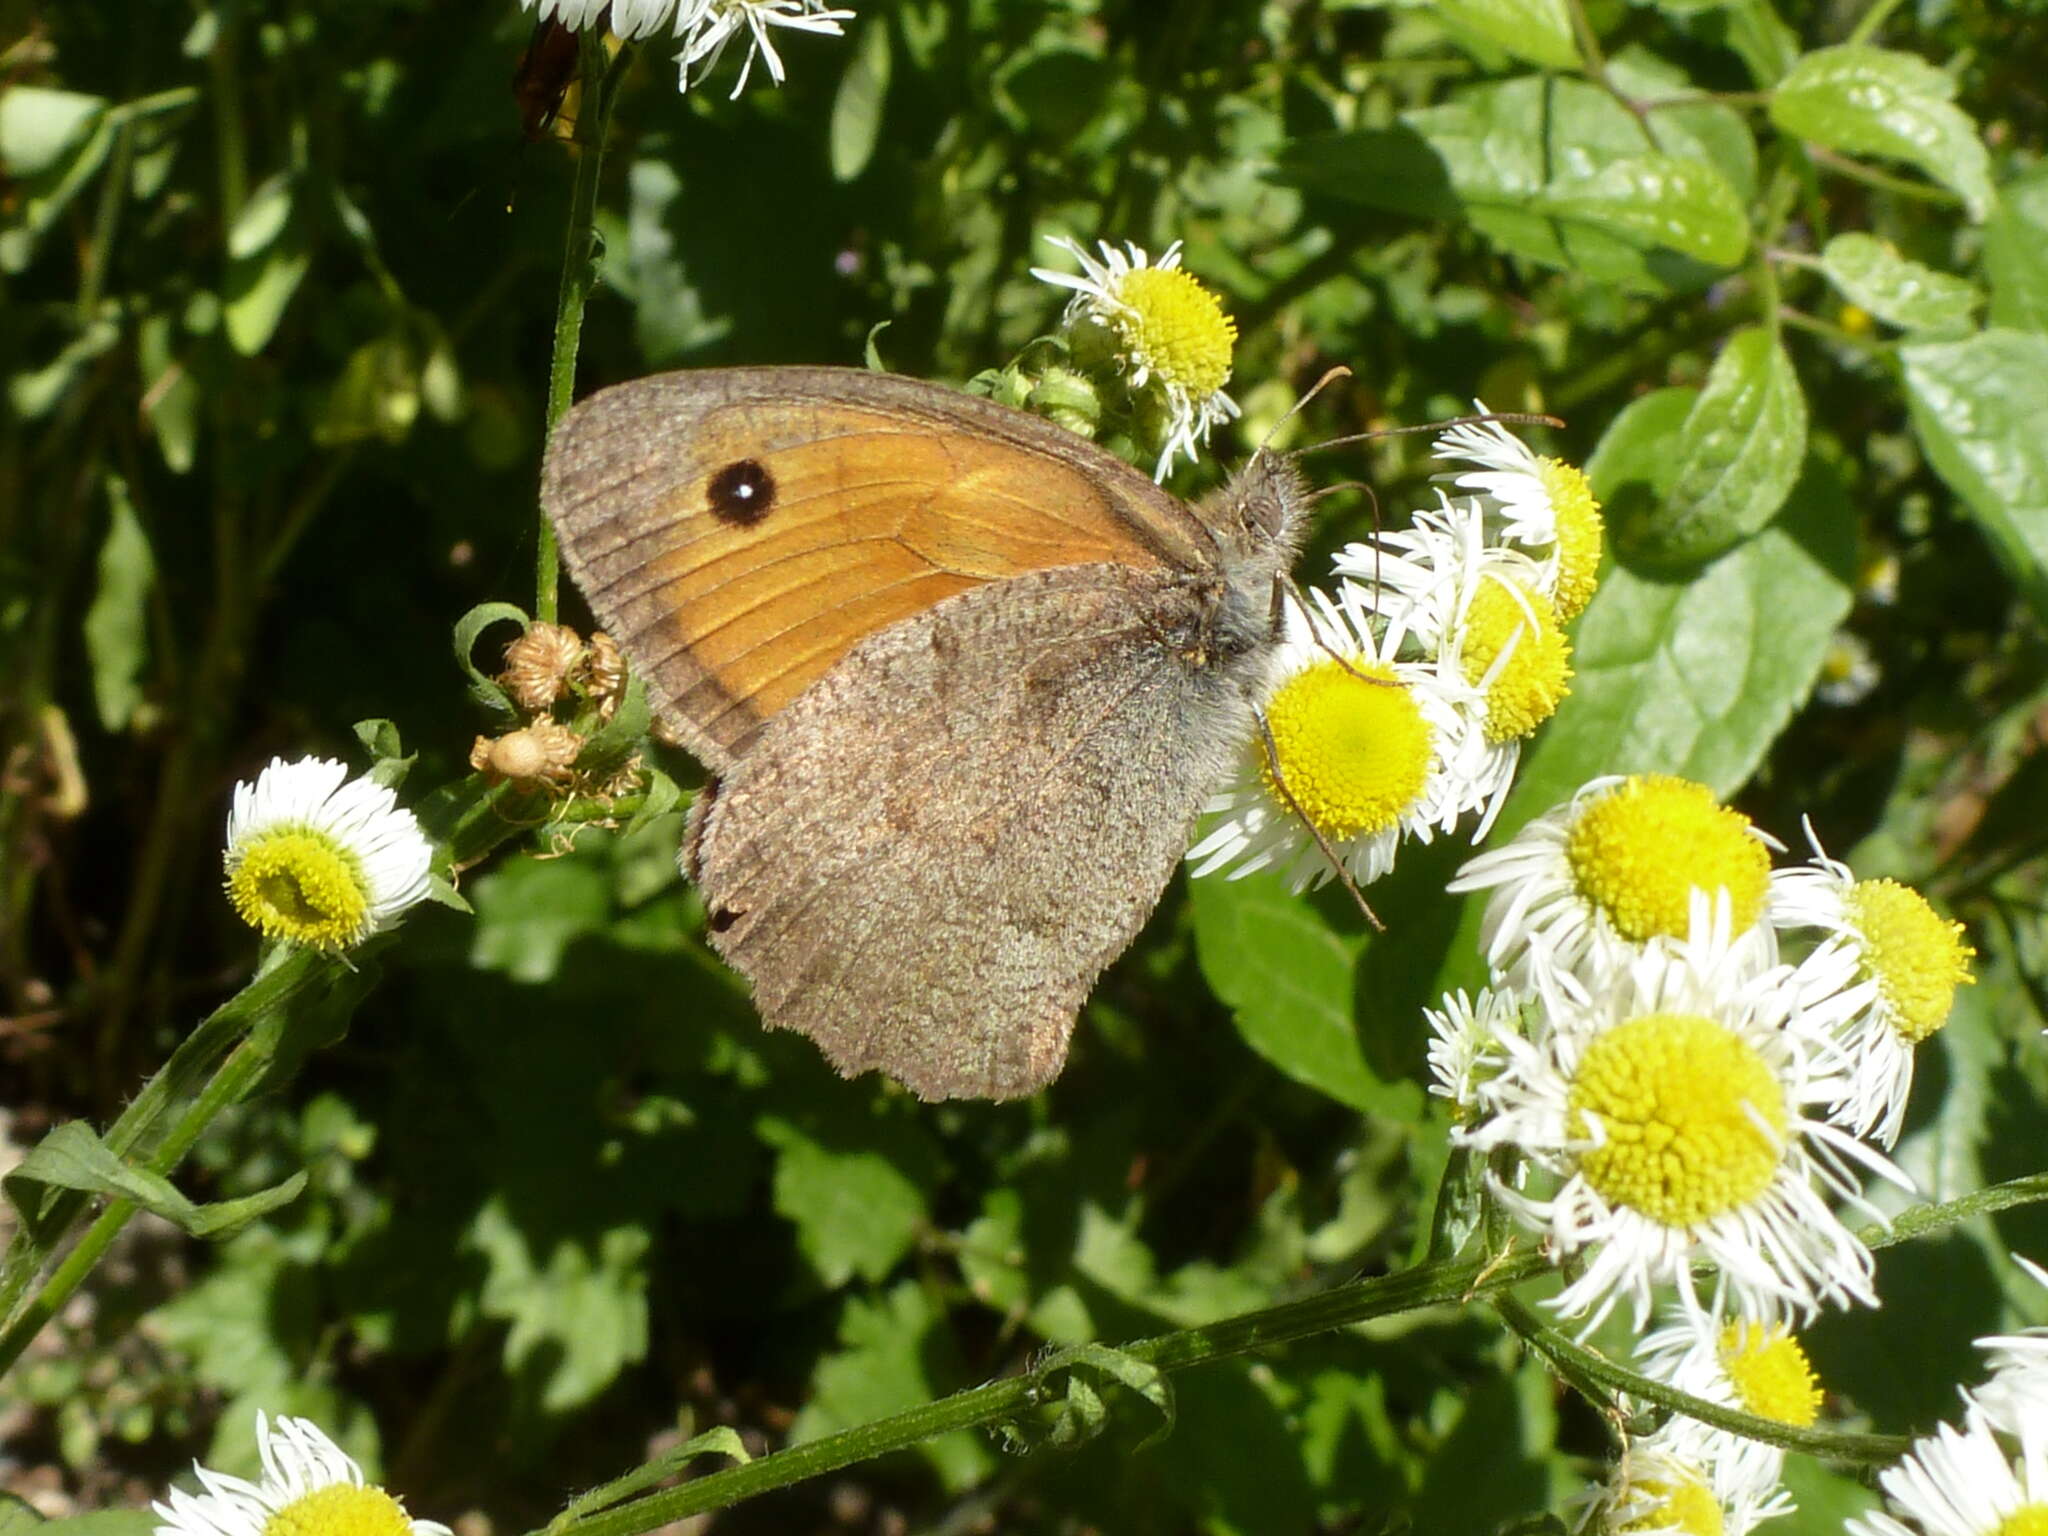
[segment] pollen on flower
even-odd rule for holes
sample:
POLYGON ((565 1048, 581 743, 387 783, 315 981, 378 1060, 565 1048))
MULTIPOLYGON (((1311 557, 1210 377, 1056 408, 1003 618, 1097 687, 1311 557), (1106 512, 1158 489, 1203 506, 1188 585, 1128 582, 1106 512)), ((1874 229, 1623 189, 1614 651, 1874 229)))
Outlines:
POLYGON ((1579 1164, 1589 1184, 1608 1201, 1669 1227, 1684 1227, 1742 1207, 1764 1193, 1776 1175, 1789 1114, 1784 1087, 1756 1048, 1721 1023, 1698 1014, 1654 1013, 1633 1018, 1604 1032, 1587 1047, 1568 1096, 1574 1131, 1584 1135, 1596 1117, 1604 1134, 1603 1144, 1584 1153, 1579 1164))
POLYGON ((1514 649, 1486 690, 1485 738, 1494 745, 1527 737, 1552 715, 1569 690, 1569 649, 1552 603, 1540 594, 1498 578, 1481 582, 1468 611, 1463 663, 1467 678, 1477 685, 1511 642, 1514 649))
POLYGON ((1632 1484, 1634 1491, 1645 1498, 1657 1500, 1655 1506, 1613 1527, 1616 1533, 1682 1532, 1686 1536, 1721 1536, 1724 1528, 1722 1507, 1710 1488, 1703 1482, 1690 1478, 1674 1478, 1668 1481, 1661 1479, 1644 1479, 1632 1484))
POLYGON ((1604 545, 1604 523, 1584 472, 1556 458, 1539 458, 1539 475, 1554 510, 1557 533, 1557 574, 1554 598, 1560 623, 1568 623, 1583 611, 1598 585, 1598 569, 1604 545))
POLYGON ((1997 1527, 1994 1536, 2048 1536, 2048 1503, 2037 1502, 2022 1507, 2011 1514, 1997 1527))
POLYGON ((1190 274, 1178 268, 1138 267, 1121 278, 1115 294, 1121 304, 1114 322, 1127 351, 1143 359, 1166 381, 1199 398, 1220 390, 1229 377, 1237 332, 1234 320, 1224 312, 1218 299, 1190 274))
POLYGON ((277 1509, 262 1526, 262 1536, 410 1536, 412 1523, 399 1501, 380 1488, 339 1481, 309 1492, 277 1509))
POLYGON ((1271 760, 1262 769, 1267 791, 1277 804, 1286 804, 1280 784, 1314 826, 1335 843, 1391 827, 1423 791, 1431 760, 1432 731, 1408 688, 1396 683, 1392 666, 1354 657, 1347 666, 1328 656, 1310 663, 1283 682, 1267 704, 1267 723, 1278 758, 1278 783, 1271 760))
POLYGON ((1864 942, 1864 966, 1880 988, 1895 1030, 1906 1040, 1916 1044, 1939 1030, 1947 1020, 1957 987, 1974 983, 1969 963, 1976 953, 1965 939, 1962 924, 1941 918, 1918 892, 1893 880, 1859 881, 1845 897, 1846 912, 1864 942))
POLYGON ((227 873, 227 892, 237 915, 271 939, 281 939, 312 947, 335 949, 352 945, 364 936, 369 920, 369 893, 358 859, 335 839, 315 831, 282 825, 256 837, 240 850, 227 873))
POLYGON ((1566 840, 1566 857, 1580 891, 1607 915, 1620 935, 1637 944, 1659 935, 1681 938, 1688 932, 1691 889, 1728 891, 1734 933, 1745 932, 1755 924, 1769 888, 1769 852, 1749 831, 1749 819, 1717 803, 1705 786, 1664 774, 1630 777, 1610 793, 1586 803, 1566 840))
POLYGON ((1749 1322, 1726 1325, 1721 1334, 1718 1353, 1744 1411, 1795 1427, 1809 1427, 1816 1422, 1823 1397, 1807 1355, 1787 1329, 1749 1322))

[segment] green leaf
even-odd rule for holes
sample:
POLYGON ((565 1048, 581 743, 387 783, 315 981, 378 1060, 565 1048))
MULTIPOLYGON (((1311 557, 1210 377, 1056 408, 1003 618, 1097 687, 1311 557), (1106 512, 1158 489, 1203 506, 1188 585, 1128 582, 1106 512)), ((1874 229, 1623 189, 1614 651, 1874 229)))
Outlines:
POLYGON ((722 1424, 697 1435, 626 1474, 573 1498, 546 1528, 551 1531, 577 1521, 584 1516, 617 1503, 663 1481, 684 1468, 689 1462, 711 1455, 721 1455, 742 1466, 753 1460, 736 1430, 722 1424))
POLYGON ((1968 329, 1983 295, 1973 284, 1901 256, 1889 243, 1863 233, 1848 233, 1832 239, 1821 253, 1822 268, 1844 297, 1883 321, 1908 330, 1954 332, 1968 329))
POLYGON ((1984 229, 1983 262, 1992 297, 1986 323, 1997 328, 2048 331, 2048 164, 2037 164, 2003 187, 1984 229))
POLYGON ((502 1350, 506 1367, 548 1412, 563 1412, 588 1402, 612 1384, 626 1367, 644 1358, 647 1346, 646 1260, 651 1240, 644 1224, 636 1219, 600 1229, 591 1240, 541 1242, 521 1224, 503 1197, 493 1197, 484 1204, 457 1250, 484 1257, 488 1267, 478 1300, 483 1314, 509 1323, 502 1350))
POLYGON ((481 970, 500 971, 519 983, 542 984, 553 979, 571 942, 604 929, 614 915, 606 873, 595 861, 570 859, 540 861, 528 859, 504 862, 469 887, 477 916, 470 948, 470 963, 481 970))
MULTIPOLYGON (((823 1358, 812 1377, 810 1399, 790 1427, 790 1444, 799 1444, 921 1406, 958 1385, 964 1373, 934 1304, 917 1281, 905 1280, 877 1298, 850 1297, 841 1316, 838 1351, 823 1358)), ((933 1465, 948 1489, 958 1491, 975 1485, 994 1469, 994 1458, 984 1441, 962 1430, 921 1443, 916 1449, 933 1465)))
POLYGON ((167 466, 176 474, 186 474, 195 462, 202 392, 199 383, 173 349, 174 318, 166 314, 152 314, 142 321, 138 335, 137 355, 143 408, 167 466))
POLYGON ((1213 876, 1189 880, 1198 960, 1212 991, 1231 1008, 1240 1034, 1252 1050, 1291 1077, 1349 1106, 1371 1112, 1392 1112, 1413 1092, 1413 1084, 1383 1082, 1371 1071, 1354 1023, 1357 968, 1365 940, 1332 932, 1309 899, 1291 893, 1277 875, 1262 873, 1237 880, 1213 876))
POLYGON ((891 66, 891 30, 883 17, 875 16, 857 30, 857 39, 834 99, 828 133, 829 159, 833 177, 842 183, 854 180, 867 168, 879 138, 889 85, 891 66))
POLYGON ((773 1188, 774 1209, 796 1226, 798 1246, 826 1286, 839 1287, 857 1274, 873 1282, 884 1278, 909 1251, 928 1218, 928 1193, 941 1153, 917 1122, 889 1112, 884 1102, 857 1108, 842 1094, 827 1108, 799 1122, 778 1115, 762 1118, 758 1135, 778 1152, 773 1188))
POLYGON ((1515 57, 1544 68, 1566 70, 1578 67, 1579 55, 1564 0, 1439 0, 1431 9, 1435 19, 1455 33, 1472 33, 1515 57))
MULTIPOLYGON (((17 192, 7 228, 0 228, 0 271, 16 273, 26 269, 41 239, 105 163, 120 129, 112 113, 85 116, 83 141, 67 136, 56 157, 17 192)), ((50 141, 34 127, 25 129, 31 155, 38 154, 50 141)), ((22 93, 23 87, 11 87, 0 94, 0 108, 22 93)), ((46 97, 69 93, 45 92, 46 97)))
POLYGON ((1067 141, 1082 133, 1100 109, 1111 83, 1111 74, 1100 55, 1062 42, 1020 55, 998 72, 994 80, 998 101, 1020 128, 1027 127, 1046 139, 1067 141))
POLYGON ((1654 154, 1613 161, 1588 176, 1555 180, 1532 197, 1530 207, 1552 214, 1561 222, 1575 221, 1646 249, 1666 248, 1724 268, 1738 264, 1749 249, 1749 232, 1744 205, 1719 171, 1709 163, 1654 154))
POLYGON ((1757 533, 1775 516, 1796 481, 1805 452, 1807 414, 1797 375, 1776 334, 1756 326, 1736 333, 1725 345, 1673 442, 1662 444, 1655 499, 1617 502, 1610 518, 1617 557, 1651 569, 1676 570, 1703 564, 1757 533))
POLYGON ((128 1200, 199 1238, 224 1238, 271 1211, 294 1200, 306 1185, 305 1173, 297 1173, 276 1186, 253 1195, 202 1205, 192 1203, 158 1174, 124 1164, 83 1121, 70 1121, 53 1128, 5 1177, 8 1197, 22 1216, 24 1227, 40 1242, 45 1235, 40 1229, 41 1199, 30 1191, 48 1187, 75 1190, 109 1199, 128 1200))
POLYGON ((32 1536, 153 1536, 162 1523, 150 1509, 108 1509, 16 1527, 0 1517, 0 1535, 32 1536))
POLYGON ((1993 329, 1966 341, 1907 346, 1900 350, 1913 426, 1930 463, 1971 509, 2000 562, 2040 616, 2048 616, 2048 335, 1993 329))
POLYGON ((290 303, 311 265, 311 245, 299 221, 294 219, 280 237, 256 254, 229 260, 222 292, 225 331, 233 347, 244 356, 252 356, 266 348, 290 303))
MULTIPOLYGON (((1494 842, 1571 794, 1587 779, 1603 773, 1668 772, 1696 779, 1723 796, 1740 787, 1813 686, 1833 633, 1853 603, 1856 517, 1838 472, 1811 458, 1778 523, 1689 580, 1675 583, 1611 567, 1576 629, 1572 693, 1524 761, 1494 842)), ((1670 438, 1693 404, 1691 391, 1667 389, 1634 402, 1618 417, 1587 467, 1596 495, 1609 505, 1658 476, 1671 455, 1670 438)))
POLYGON ((485 629, 500 623, 515 623, 522 632, 532 623, 525 611, 508 602, 494 601, 476 605, 464 613, 453 628, 452 641, 457 662, 470 680, 470 694, 475 701, 502 717, 517 718, 518 712, 498 681, 478 668, 474 659, 475 645, 485 629))
POLYGON ((269 247, 284 231, 294 211, 296 183, 292 174, 279 171, 250 192, 227 238, 227 250, 231 259, 254 257, 269 247))
POLYGON ((359 345, 349 356, 313 423, 314 441, 328 448, 373 440, 394 444, 404 441, 418 415, 422 402, 420 359, 406 330, 402 327, 359 345))
POLYGON ((64 158, 82 145, 99 125, 109 106, 105 97, 17 84, 0 93, 0 168, 10 179, 25 180, 55 169, 64 158))
POLYGON ((1951 103, 1957 89, 1953 78, 1914 55, 1858 44, 1847 44, 1811 52, 1800 58, 1772 94, 1769 109, 1772 122, 1785 132, 1851 155, 1876 155, 1907 162, 1961 196, 1973 220, 1983 220, 1993 201, 1988 154, 1971 119, 1951 103))
MULTIPOLYGON (((1719 171, 1740 202, 1746 205, 1757 190, 1758 147, 1747 118, 1733 106, 1705 98, 1662 108, 1653 115, 1650 126, 1654 142, 1650 147, 1664 156, 1711 165, 1719 171)), ((1630 44, 1608 59, 1608 82, 1628 96, 1640 100, 1679 100, 1697 95, 1697 85, 1685 69, 1637 44, 1630 44)))
POLYGON ((150 545, 130 498, 125 480, 110 472, 106 478, 109 503, 109 526, 99 554, 97 590, 84 619, 84 641, 91 666, 95 707, 102 727, 111 733, 124 730, 143 698, 141 677, 149 649, 149 597, 155 581, 155 564, 150 545))

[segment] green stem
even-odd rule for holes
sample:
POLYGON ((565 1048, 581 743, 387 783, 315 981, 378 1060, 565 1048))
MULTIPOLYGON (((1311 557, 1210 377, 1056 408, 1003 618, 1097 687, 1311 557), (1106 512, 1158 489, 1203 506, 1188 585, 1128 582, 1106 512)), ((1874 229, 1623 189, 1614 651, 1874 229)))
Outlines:
MULTIPOLYGON (((607 128, 628 52, 623 46, 616 60, 608 56, 601 28, 581 33, 580 73, 585 85, 585 104, 576 124, 577 166, 570 208, 549 375, 546 422, 549 436, 574 400, 577 357, 585 307, 596 280, 599 246, 594 219, 607 128)), ((558 613, 559 555, 554 529, 543 512, 538 518, 535 619, 553 623, 558 613)))
MULTIPOLYGON (((151 1170, 168 1175, 190 1148, 209 1121, 246 1089, 248 1080, 239 1060, 249 1052, 246 1045, 215 1072, 216 1065, 263 1019, 331 976, 336 962, 314 951, 294 949, 281 954, 188 1035, 104 1135, 106 1148, 125 1158, 146 1157, 151 1170), (192 1106, 166 1131, 162 1126, 176 1105, 190 1098, 192 1106)), ((17 1226, 0 1270, 0 1373, 4 1371, 76 1287, 134 1211, 126 1201, 111 1203, 84 1239, 32 1299, 23 1300, 46 1259, 90 1206, 93 1196, 65 1189, 47 1194, 36 1225, 41 1240, 33 1240, 25 1226, 17 1226)))
POLYGON ((1866 44, 1898 6, 1901 0, 1876 0, 1859 19, 1846 40, 1847 44, 1866 44))

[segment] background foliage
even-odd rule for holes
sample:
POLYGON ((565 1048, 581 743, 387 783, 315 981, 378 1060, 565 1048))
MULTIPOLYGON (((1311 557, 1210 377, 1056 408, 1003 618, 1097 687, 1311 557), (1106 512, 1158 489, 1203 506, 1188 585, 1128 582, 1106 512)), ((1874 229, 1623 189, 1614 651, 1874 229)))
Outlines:
MULTIPOLYGON (((1597 772, 1673 770, 1706 780, 1795 847, 1804 816, 1863 873, 1912 879, 1970 922, 1983 978, 1928 1054, 1902 1159, 1936 1198, 2043 1165, 2040 855, 2048 550, 2048 17, 2037 4, 1803 5, 1455 0, 1417 9, 1311 0, 870 0, 844 42, 791 41, 787 87, 677 92, 659 48, 640 57, 619 104, 600 202, 604 276, 583 337, 585 388, 665 367, 858 360, 870 328, 890 368, 960 381, 1047 328, 1060 295, 1027 276, 1050 234, 1172 242, 1239 318, 1240 453, 1332 362, 1358 375, 1314 408, 1318 435, 1492 407, 1553 410, 1610 509, 1617 561, 1578 630, 1576 691, 1525 767, 1504 832, 1597 772)), ((673 813, 624 836, 544 828, 464 876, 475 918, 424 908, 364 977, 346 1034, 215 1131, 181 1183, 216 1198, 310 1174, 302 1196, 217 1246, 142 1224, 15 1374, 0 1420, 0 1470, 50 1511, 146 1499, 194 1455, 232 1467, 256 1406, 315 1416, 424 1515, 522 1527, 690 1428, 732 1424, 756 1451, 870 1419, 1019 1368, 1043 1346, 1161 1333, 1404 1264, 1422 1239, 1446 1137, 1421 1088, 1422 1003, 1477 976, 1471 913, 1439 892, 1461 849, 1416 847, 1374 895, 1389 932, 1369 941, 1349 907, 1253 881, 1177 886, 1085 1013, 1068 1073, 1030 1103, 925 1107, 875 1080, 840 1083, 804 1041, 763 1035, 675 873, 673 813)), ((0 1077, 17 1147, 73 1116, 104 1124, 192 1021, 245 978, 253 947, 216 893, 226 792, 273 753, 361 756, 350 723, 385 717, 417 756, 407 797, 459 779, 479 727, 446 636, 473 603, 530 596, 536 460, 573 150, 546 124, 525 138, 510 79, 532 25, 512 5, 256 0, 157 6, 0 0, 0 666, 7 753, 0 791, 0 1077)), ((1416 1314, 1180 1376, 1173 1433, 1133 1396, 1088 1445, 1022 1457, 968 1433, 722 1514, 718 1530, 1484 1531, 1560 1504, 1607 1452, 1603 1427, 1481 1308, 1416 1314)), ((1842 1414, 1891 1431, 1931 1424, 2000 1316, 2004 1251, 2048 1254, 2048 1222, 2013 1213, 1883 1257, 1884 1314, 1832 1319, 1813 1342, 1842 1414)), ((1317 458, 1319 474, 1370 480, 1389 518, 1425 495, 1420 439, 1317 458)), ((1868 1498, 1846 1475, 1795 1457, 1796 1530, 1829 1530, 1868 1498)), ((1373 515, 1357 498, 1327 508, 1306 573, 1373 515)))

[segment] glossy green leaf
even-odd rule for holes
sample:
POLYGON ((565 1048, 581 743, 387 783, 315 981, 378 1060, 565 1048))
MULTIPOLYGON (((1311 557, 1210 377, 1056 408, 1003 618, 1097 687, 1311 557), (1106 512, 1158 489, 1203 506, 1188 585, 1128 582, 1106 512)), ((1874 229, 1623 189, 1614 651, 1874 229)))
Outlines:
MULTIPOLYGON (((1571 795, 1586 779, 1605 773, 1668 772, 1694 778, 1724 796, 1740 786, 1807 696, 1820 670, 1831 635, 1851 608, 1856 522, 1839 474, 1811 458, 1780 519, 1765 531, 1686 581, 1666 581, 1610 566, 1591 604, 1576 626, 1572 693, 1526 757, 1495 839, 1571 795)), ((1609 504, 1653 488, 1672 454, 1672 440, 1694 404, 1692 391, 1666 389, 1634 402, 1617 418, 1587 467, 1596 495, 1609 504)))
POLYGON ((1762 529, 1780 509, 1797 478, 1805 452, 1807 416, 1799 379, 1777 336, 1762 327, 1739 331, 1725 346, 1673 440, 1664 445, 1655 497, 1625 500, 1610 510, 1616 555, 1625 562, 1663 571, 1690 568, 1716 557, 1762 529))
POLYGON ((1364 940, 1332 931, 1306 897, 1294 895, 1272 874, 1257 874, 1237 881, 1218 875, 1190 880, 1198 959, 1212 991, 1232 1009, 1240 1034, 1253 1050, 1289 1076, 1355 1108, 1368 1111, 1392 1108, 1412 1085, 1382 1082, 1370 1069, 1354 1021, 1356 974, 1364 940))
POLYGON ((2038 164, 2000 188, 1999 197, 1984 227, 1983 263, 1991 294, 1987 323, 1991 327, 2048 332, 2048 164, 2038 164))
POLYGON ((1974 284, 1903 257, 1887 242, 1863 233, 1848 233, 1832 239, 1821 253, 1823 269, 1845 298, 1885 322, 1908 330, 1950 332, 1967 329, 1983 296, 1974 284))
POLYGON ((1772 94, 1769 110, 1772 121, 1783 131, 1846 154, 1878 156, 1905 161, 1962 197, 1973 219, 1983 219, 1992 201, 1988 154, 1971 119, 1953 104, 1955 81, 1944 72, 1914 55, 1858 44, 1844 44, 1803 55, 1772 94))
POLYGON ((891 69, 891 30, 886 18, 878 15, 857 29, 857 39, 835 96, 828 131, 829 160, 834 177, 841 182, 852 181, 867 168, 879 139, 888 93, 891 69))
POLYGON ((1754 197, 1757 187, 1758 147, 1748 118, 1733 106, 1710 99, 1691 100, 1698 88, 1684 68, 1633 43, 1608 59, 1608 78, 1614 86, 1636 100, 1686 102, 1660 108, 1649 120, 1650 149, 1669 157, 1712 165, 1743 203, 1754 197))
POLYGON ((1745 209, 1721 173, 1708 163, 1660 155, 1643 155, 1610 162, 1591 175, 1554 180, 1531 197, 1530 206, 1555 216, 1561 223, 1575 221, 1646 249, 1665 248, 1717 266, 1734 266, 1748 250, 1749 234, 1745 209))
POLYGON ((2042 617, 2048 617, 2048 335, 1995 329, 1964 341, 1908 346, 1900 352, 1914 429, 1931 464, 1969 506, 2006 571, 2042 617))
POLYGON ((154 556, 123 479, 108 475, 109 523, 98 557, 97 588, 84 620, 84 640, 91 667, 95 706, 102 728, 114 733, 126 727, 143 698, 142 675, 149 652, 149 598, 156 578, 154 556))
POLYGON ((1435 19, 1455 33, 1471 33, 1518 59, 1549 69, 1574 69, 1580 61, 1567 7, 1562 0, 1439 0, 1431 9, 1435 19))

